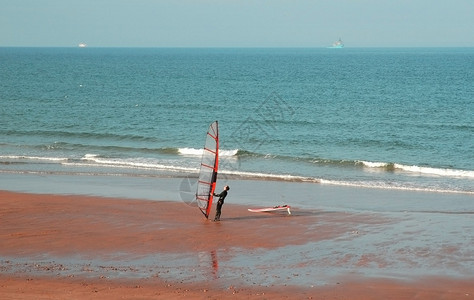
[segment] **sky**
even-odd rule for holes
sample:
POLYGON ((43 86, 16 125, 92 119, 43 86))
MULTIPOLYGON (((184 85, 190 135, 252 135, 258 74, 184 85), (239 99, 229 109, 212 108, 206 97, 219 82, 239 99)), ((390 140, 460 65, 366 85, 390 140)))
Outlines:
POLYGON ((347 47, 474 47, 474 0, 0 0, 0 47, 75 47, 80 43, 85 43, 90 47, 326 47, 341 38, 347 47))

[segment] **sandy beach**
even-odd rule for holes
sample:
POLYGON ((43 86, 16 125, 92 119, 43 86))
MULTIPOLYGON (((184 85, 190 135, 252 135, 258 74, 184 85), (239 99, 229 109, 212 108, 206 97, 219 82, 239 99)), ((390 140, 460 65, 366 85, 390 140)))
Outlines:
MULTIPOLYGON (((196 208, 183 202, 124 199, 90 196, 35 194, 0 191, 0 260, 0 298, 8 299, 231 299, 474 299, 473 274, 469 272, 472 249, 458 249, 459 244, 445 245, 432 245, 434 249, 411 248, 394 239, 392 246, 379 247, 363 253, 364 247, 338 248, 342 240, 357 244, 366 231, 379 231, 386 227, 397 227, 397 220, 379 214, 321 210, 293 207, 291 216, 285 212, 266 214, 248 212, 248 206, 225 204, 221 223, 206 220, 196 208), (423 272, 431 267, 427 262, 450 266, 453 272, 423 272), (333 247, 332 254, 326 255, 320 246, 326 243, 333 247), (448 258, 456 259, 468 269, 461 268, 448 258), (390 257, 392 247, 401 257, 390 257)), ((429 232, 399 232, 411 240, 421 237, 427 240, 429 232)), ((467 231, 465 237, 472 239, 472 231, 467 231)))

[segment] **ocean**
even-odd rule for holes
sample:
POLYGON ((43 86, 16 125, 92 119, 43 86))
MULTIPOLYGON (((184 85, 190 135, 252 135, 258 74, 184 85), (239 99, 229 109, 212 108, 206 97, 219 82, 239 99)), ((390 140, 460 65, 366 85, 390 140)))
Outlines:
POLYGON ((301 182, 311 184, 450 193, 474 194, 474 48, 345 48, 341 49, 165 48, 0 48, 0 173, 5 175, 116 176, 127 178, 187 178, 197 180, 207 127, 215 120, 219 121, 220 147, 219 180, 238 179, 301 182))

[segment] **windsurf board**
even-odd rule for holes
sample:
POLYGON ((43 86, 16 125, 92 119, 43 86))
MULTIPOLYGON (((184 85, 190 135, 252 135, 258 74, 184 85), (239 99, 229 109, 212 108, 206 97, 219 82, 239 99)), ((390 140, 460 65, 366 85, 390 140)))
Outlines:
POLYGON ((277 206, 263 208, 253 209, 249 208, 248 211, 253 212, 270 212, 283 210, 287 210, 288 214, 291 214, 290 207, 289 205, 281 205, 277 206))

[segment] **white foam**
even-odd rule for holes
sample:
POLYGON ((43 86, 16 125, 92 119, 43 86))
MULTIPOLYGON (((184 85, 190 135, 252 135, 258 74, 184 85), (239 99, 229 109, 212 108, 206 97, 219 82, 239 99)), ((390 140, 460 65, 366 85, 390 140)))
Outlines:
POLYGON ((57 157, 44 157, 30 156, 12 155, 8 155, 4 156, 0 156, 0 159, 4 159, 21 160, 33 160, 52 161, 65 161, 69 160, 67 158, 57 157))
POLYGON ((179 148, 178 151, 179 154, 184 155, 198 156, 202 156, 203 152, 203 149, 187 148, 179 148))
POLYGON ((256 172, 234 171, 222 170, 218 173, 244 177, 251 178, 270 179, 288 181, 294 181, 315 182, 319 182, 319 179, 312 178, 300 176, 291 175, 287 174, 280 174, 262 173, 256 172))
POLYGON ((389 165, 388 163, 382 162, 376 162, 362 161, 358 161, 358 163, 360 163, 364 165, 365 167, 374 168, 383 168, 389 165))
POLYGON ((86 160, 93 159, 99 156, 96 154, 85 154, 83 158, 81 159, 86 160))
POLYGON ((414 165, 411 166, 407 165, 398 164, 394 164, 394 168, 408 172, 422 174, 434 175, 438 176, 451 177, 461 177, 474 178, 474 171, 453 169, 441 168, 422 167, 414 165))
POLYGON ((398 190, 409 191, 430 192, 443 193, 466 194, 474 194, 474 192, 468 191, 457 191, 444 189, 430 188, 422 188, 406 186, 396 186, 392 185, 382 182, 353 182, 345 181, 331 180, 321 179, 320 182, 322 184, 344 186, 363 188, 378 189, 398 190))
POLYGON ((89 162, 80 163, 82 162, 69 162, 63 163, 63 165, 74 166, 104 167, 117 168, 126 168, 148 170, 160 170, 190 172, 195 173, 199 171, 197 168, 179 167, 181 166, 169 165, 163 164, 150 161, 148 162, 144 161, 140 161, 113 159, 90 158, 86 160, 89 162))
MULTIPOLYGON (((187 148, 179 148, 178 151, 178 153, 182 155, 193 156, 202 156, 203 152, 203 149, 187 148)), ((238 149, 230 150, 226 150, 220 149, 219 152, 219 156, 223 157, 227 157, 234 156, 238 153, 238 149)))
POLYGON ((237 155, 238 151, 238 149, 233 149, 235 150, 219 150, 219 155, 222 156, 233 156, 237 155))
MULTIPOLYGON (((423 167, 415 165, 392 164, 395 170, 400 170, 411 173, 415 174, 424 175, 431 175, 447 177, 461 177, 474 178, 474 171, 468 170, 464 170, 443 168, 423 167)), ((362 163, 364 167, 373 168, 384 168, 390 165, 390 163, 382 162, 358 161, 356 163, 362 163)))

